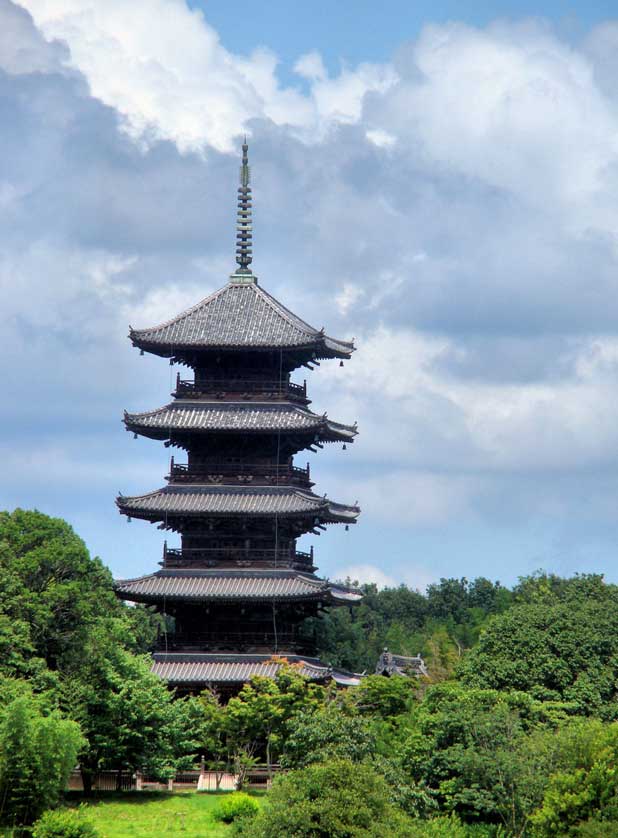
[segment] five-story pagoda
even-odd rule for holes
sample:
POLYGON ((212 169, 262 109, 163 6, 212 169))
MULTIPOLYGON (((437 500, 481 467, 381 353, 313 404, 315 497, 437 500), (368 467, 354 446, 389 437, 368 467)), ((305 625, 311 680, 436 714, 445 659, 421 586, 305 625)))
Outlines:
POLYGON ((314 638, 303 623, 328 605, 357 603, 360 594, 316 577, 313 553, 299 552, 296 541, 304 533, 321 531, 328 523, 354 524, 360 510, 313 493, 310 469, 294 466, 293 455, 329 442, 352 443, 357 429, 309 411, 306 387, 289 380, 294 369, 327 359, 349 359, 354 344, 333 339, 308 325, 262 289, 250 268, 252 257, 251 187, 245 142, 238 195, 236 270, 227 285, 182 314, 154 328, 129 331, 133 346, 193 369, 192 380, 177 379, 173 402, 155 411, 124 416, 127 430, 187 451, 184 464, 172 457, 167 486, 146 495, 116 499, 120 512, 132 518, 141 518, 180 534, 180 548, 164 547, 162 569, 148 576, 116 582, 117 595, 126 600, 150 604, 172 619, 174 629, 161 635, 152 670, 176 687, 193 691, 208 685, 233 691, 254 674, 274 675, 282 658, 297 664, 311 679, 354 683, 351 673, 335 672, 315 658, 314 638))

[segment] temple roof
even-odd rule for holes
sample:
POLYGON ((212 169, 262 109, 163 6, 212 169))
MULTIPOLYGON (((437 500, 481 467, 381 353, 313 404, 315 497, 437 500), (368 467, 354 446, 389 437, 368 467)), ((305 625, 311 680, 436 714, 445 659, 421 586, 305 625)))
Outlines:
POLYGON ((127 430, 158 439, 167 439, 170 432, 253 432, 257 433, 285 431, 319 435, 321 441, 352 441, 357 432, 356 427, 333 422, 324 415, 318 415, 303 407, 289 403, 278 404, 254 402, 244 403, 192 400, 178 400, 154 411, 132 414, 125 412, 124 419, 127 430))
POLYGON ((153 657, 152 672, 167 681, 172 685, 193 685, 215 683, 237 684, 246 682, 256 675, 274 678, 282 665, 289 664, 297 666, 300 673, 311 680, 320 681, 331 679, 342 685, 350 686, 359 684, 361 676, 355 673, 334 669, 313 658, 306 658, 296 655, 287 655, 283 657, 264 655, 245 655, 170 653, 156 653, 153 657))
POLYGON ((153 574, 126 580, 117 580, 114 585, 117 594, 124 599, 143 602, 157 602, 165 596, 168 600, 198 601, 211 600, 272 600, 327 599, 341 604, 358 602, 362 598, 359 592, 321 580, 311 574, 288 570, 211 570, 193 569, 189 570, 163 569, 153 574))
POLYGON ((138 330, 130 329, 129 336, 135 346, 162 356, 171 356, 183 350, 217 349, 312 349, 318 358, 349 358, 354 348, 353 343, 336 340, 325 335, 324 330, 317 330, 295 315, 258 285, 254 277, 239 277, 235 274, 227 285, 176 317, 157 326, 138 330))
POLYGON ((152 520, 164 520, 169 516, 260 516, 265 517, 276 516, 298 517, 313 516, 323 523, 354 523, 360 512, 358 507, 336 503, 305 490, 289 486, 263 487, 208 486, 192 484, 183 486, 171 485, 142 496, 120 496, 115 500, 121 512, 130 516, 152 520))
POLYGON ((386 647, 380 656, 376 665, 375 674, 388 676, 395 675, 411 676, 429 675, 424 661, 420 654, 416 656, 411 657, 393 654, 386 647))

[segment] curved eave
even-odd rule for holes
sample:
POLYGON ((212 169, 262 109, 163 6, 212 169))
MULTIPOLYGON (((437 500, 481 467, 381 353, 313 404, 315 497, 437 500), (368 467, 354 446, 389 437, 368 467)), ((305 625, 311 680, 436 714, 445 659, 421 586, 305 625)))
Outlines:
POLYGON ((223 602, 269 603, 274 602, 321 602, 333 604, 357 604, 363 597, 359 591, 331 585, 327 581, 301 574, 282 574, 228 571, 208 571, 201 573, 197 571, 184 572, 162 571, 149 575, 123 580, 115 580, 113 584, 115 592, 120 599, 148 604, 160 603, 164 600, 170 602, 190 602, 194 603, 223 602))
MULTIPOLYGON (((333 670, 318 660, 294 655, 269 656, 259 655, 154 653, 151 671, 173 686, 198 685, 212 683, 242 684, 247 682, 256 675, 274 678, 282 665, 293 665, 307 680, 326 681, 333 676, 333 670)), ((345 676, 349 675, 353 677, 352 673, 341 673, 345 676)))
POLYGON ((351 605, 360 603, 363 597, 361 593, 357 591, 334 588, 329 588, 328 593, 329 593, 329 597, 334 603, 351 605))
POLYGON ((202 341, 177 343, 165 340, 154 340, 150 336, 155 329, 146 329, 142 330, 130 330, 128 337, 131 341, 133 346, 144 352, 166 358, 209 352, 226 352, 253 351, 257 352, 274 351, 295 354, 307 354, 309 362, 313 357, 317 360, 327 360, 332 359, 349 360, 355 349, 353 342, 342 341, 323 335, 319 335, 302 343, 287 343, 281 344, 268 342, 251 344, 245 343, 206 343, 202 341))
POLYGON ((271 435, 280 433, 311 438, 317 437, 319 442, 353 442, 358 432, 356 425, 345 425, 287 403, 274 409, 268 402, 264 406, 264 422, 259 426, 260 403, 228 403, 185 400, 179 404, 174 402, 153 411, 131 414, 125 411, 123 421, 127 431, 156 440, 170 440, 172 434, 178 438, 185 438, 195 434, 206 435, 233 434, 271 435), (221 413, 223 418, 214 423, 205 416, 191 424, 179 421, 185 411, 197 412, 201 410, 206 414, 209 409, 221 413), (234 410, 241 416, 245 414, 253 416, 252 421, 247 421, 243 426, 237 417, 235 426, 231 421, 225 425, 225 413, 234 416, 234 410), (292 423, 295 416, 306 423, 295 428, 292 423), (289 420, 277 422, 276 418, 278 413, 289 420))
MULTIPOLYGON (((361 510, 357 507, 341 504, 294 490, 290 493, 305 501, 308 505, 303 508, 286 508, 281 505, 277 506, 274 500, 278 495, 268 489, 260 493, 260 487, 255 487, 256 491, 233 491, 232 487, 219 487, 220 491, 208 491, 201 485, 184 486, 183 491, 166 487, 142 496, 117 496, 116 503, 121 514, 154 522, 166 522, 170 519, 183 518, 265 518, 313 519, 313 524, 344 523, 348 524, 355 523, 361 510), (247 501, 243 507, 232 508, 231 503, 226 509, 223 505, 207 507, 207 499, 217 495, 224 495, 242 497, 247 501), (271 497, 271 508, 254 502, 255 509, 250 508, 249 501, 258 497, 271 497), (205 498, 201 508, 198 503, 181 503, 180 497, 205 498)), ((280 497, 285 497, 284 493, 278 493, 280 497)))
POLYGON ((148 594, 142 593, 134 593, 115 587, 116 596, 122 600, 147 604, 153 604, 161 603, 165 597, 167 603, 175 602, 192 603, 196 604, 217 602, 222 603, 228 602, 257 604, 261 602, 266 603, 278 602, 283 603, 318 602, 329 600, 328 592, 317 592, 313 594, 295 595, 286 595, 240 596, 226 595, 219 596, 179 595, 148 594))

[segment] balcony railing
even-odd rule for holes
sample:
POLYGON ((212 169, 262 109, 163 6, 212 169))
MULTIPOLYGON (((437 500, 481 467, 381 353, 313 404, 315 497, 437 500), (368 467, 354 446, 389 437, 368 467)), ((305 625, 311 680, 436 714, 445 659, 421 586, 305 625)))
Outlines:
MULTIPOLYGON (((196 634, 192 633, 187 634, 171 632, 166 635, 160 633, 156 645, 158 651, 212 651, 223 652, 227 651, 242 652, 258 651, 263 648, 271 652, 275 646, 275 633, 270 631, 254 632, 214 631, 196 634)), ((294 632, 278 631, 276 637, 277 650, 298 653, 315 653, 311 639, 294 632)))
POLYGON ((169 479, 175 483, 198 483, 243 485, 247 484, 262 485, 294 485, 306 487, 312 487, 309 463, 303 468, 286 464, 278 465, 242 463, 213 463, 191 466, 184 464, 177 464, 171 457, 169 479))
POLYGON ((223 565, 235 565, 239 567, 274 567, 291 566, 309 571, 314 569, 314 554, 313 545, 308 553, 288 548, 249 548, 227 547, 205 548, 169 548, 164 543, 162 567, 188 568, 201 566, 212 567, 223 565))
POLYGON ((284 380, 248 379, 210 379, 199 382, 188 380, 182 380, 178 373, 174 395, 179 398, 194 398, 210 396, 223 399, 228 398, 237 398, 250 400, 279 399, 290 399, 308 403, 306 385, 306 380, 302 385, 284 380))

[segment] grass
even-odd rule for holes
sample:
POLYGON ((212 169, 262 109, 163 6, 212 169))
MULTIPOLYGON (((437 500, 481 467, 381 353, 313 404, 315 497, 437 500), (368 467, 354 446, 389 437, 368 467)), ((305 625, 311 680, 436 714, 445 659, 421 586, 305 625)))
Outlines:
MULTIPOLYGON (((110 793, 84 803, 85 813, 99 831, 101 838, 163 838, 177 836, 181 838, 226 838, 230 835, 231 827, 215 821, 212 816, 213 809, 223 794, 187 792, 168 793, 160 792, 110 793)), ((71 804, 78 800, 72 796, 71 804)))

